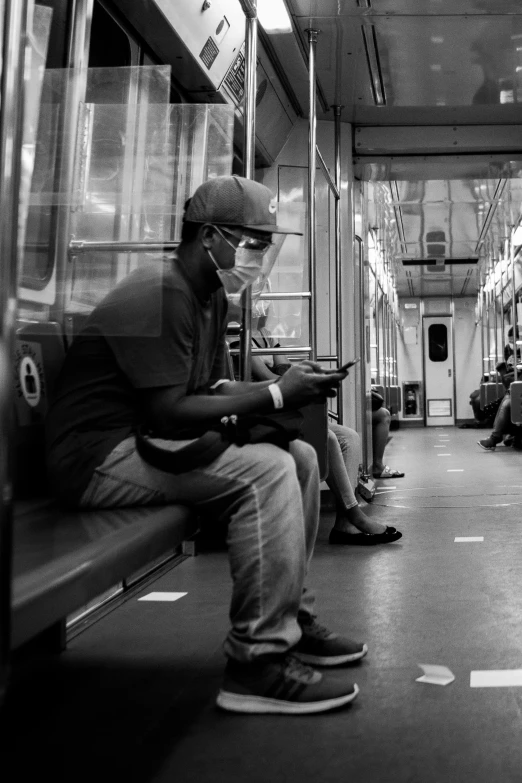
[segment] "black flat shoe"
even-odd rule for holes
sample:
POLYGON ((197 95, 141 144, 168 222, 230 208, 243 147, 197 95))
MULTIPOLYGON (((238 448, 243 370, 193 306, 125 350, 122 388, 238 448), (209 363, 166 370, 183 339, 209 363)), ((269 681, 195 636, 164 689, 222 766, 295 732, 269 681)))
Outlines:
POLYGON ((370 546, 385 543, 390 543, 399 540, 403 535, 394 528, 387 526, 385 532, 378 534, 367 534, 363 533, 355 534, 350 534, 333 528, 330 533, 329 540, 329 544, 348 545, 355 545, 370 546))

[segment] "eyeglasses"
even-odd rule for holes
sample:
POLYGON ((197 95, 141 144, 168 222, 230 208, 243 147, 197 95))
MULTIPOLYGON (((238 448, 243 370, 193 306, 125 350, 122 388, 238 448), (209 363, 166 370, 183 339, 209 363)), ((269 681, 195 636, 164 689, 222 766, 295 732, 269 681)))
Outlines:
POLYGON ((214 226, 222 238, 235 250, 239 247, 251 250, 266 252, 272 245, 272 241, 252 237, 244 234, 240 237, 228 229, 214 226), (237 240, 239 240, 237 245, 233 245, 226 237, 223 232, 227 233, 234 237, 237 240))

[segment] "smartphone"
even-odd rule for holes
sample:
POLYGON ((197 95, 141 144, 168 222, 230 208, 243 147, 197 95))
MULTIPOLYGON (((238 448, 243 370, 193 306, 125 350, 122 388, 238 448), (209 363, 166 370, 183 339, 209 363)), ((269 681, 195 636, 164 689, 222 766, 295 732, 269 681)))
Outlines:
POLYGON ((356 363, 360 361, 360 357, 357 357, 337 368, 336 369, 337 372, 343 372, 345 371, 356 364, 356 363))

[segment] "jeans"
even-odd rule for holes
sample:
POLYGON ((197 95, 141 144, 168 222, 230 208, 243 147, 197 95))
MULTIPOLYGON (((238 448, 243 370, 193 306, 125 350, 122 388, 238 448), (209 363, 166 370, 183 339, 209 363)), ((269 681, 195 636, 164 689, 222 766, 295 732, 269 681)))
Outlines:
POLYGON ((358 471, 360 460, 360 438, 357 432, 344 426, 334 423, 329 423, 328 436, 328 458, 329 470, 326 482, 335 497, 338 511, 347 510, 358 505, 353 488, 357 481, 358 471))
MULTIPOLYGON (((228 520, 227 540, 233 587, 230 614, 232 627, 224 643, 225 654, 237 660, 247 662, 261 655, 286 652, 300 640, 301 631, 297 616, 304 620, 313 615, 314 596, 303 587, 307 570, 312 555, 319 522, 319 476, 315 449, 302 441, 292 441, 289 453, 271 444, 246 445, 240 448, 233 444, 211 464, 184 474, 174 475, 158 470, 144 462, 136 451, 134 439, 130 438, 120 443, 96 470, 81 500, 81 508, 114 508, 126 506, 177 503, 188 504, 217 521, 228 520)), ((167 448, 179 448, 183 441, 157 440, 158 445, 167 448)))

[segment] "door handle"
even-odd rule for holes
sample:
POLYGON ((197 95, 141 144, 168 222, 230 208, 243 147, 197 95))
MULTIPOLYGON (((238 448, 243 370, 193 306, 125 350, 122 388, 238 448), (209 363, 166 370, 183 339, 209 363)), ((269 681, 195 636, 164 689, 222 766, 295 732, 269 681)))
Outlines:
POLYGON ((452 376, 452 370, 450 369, 448 369, 448 377, 451 378, 452 376))

